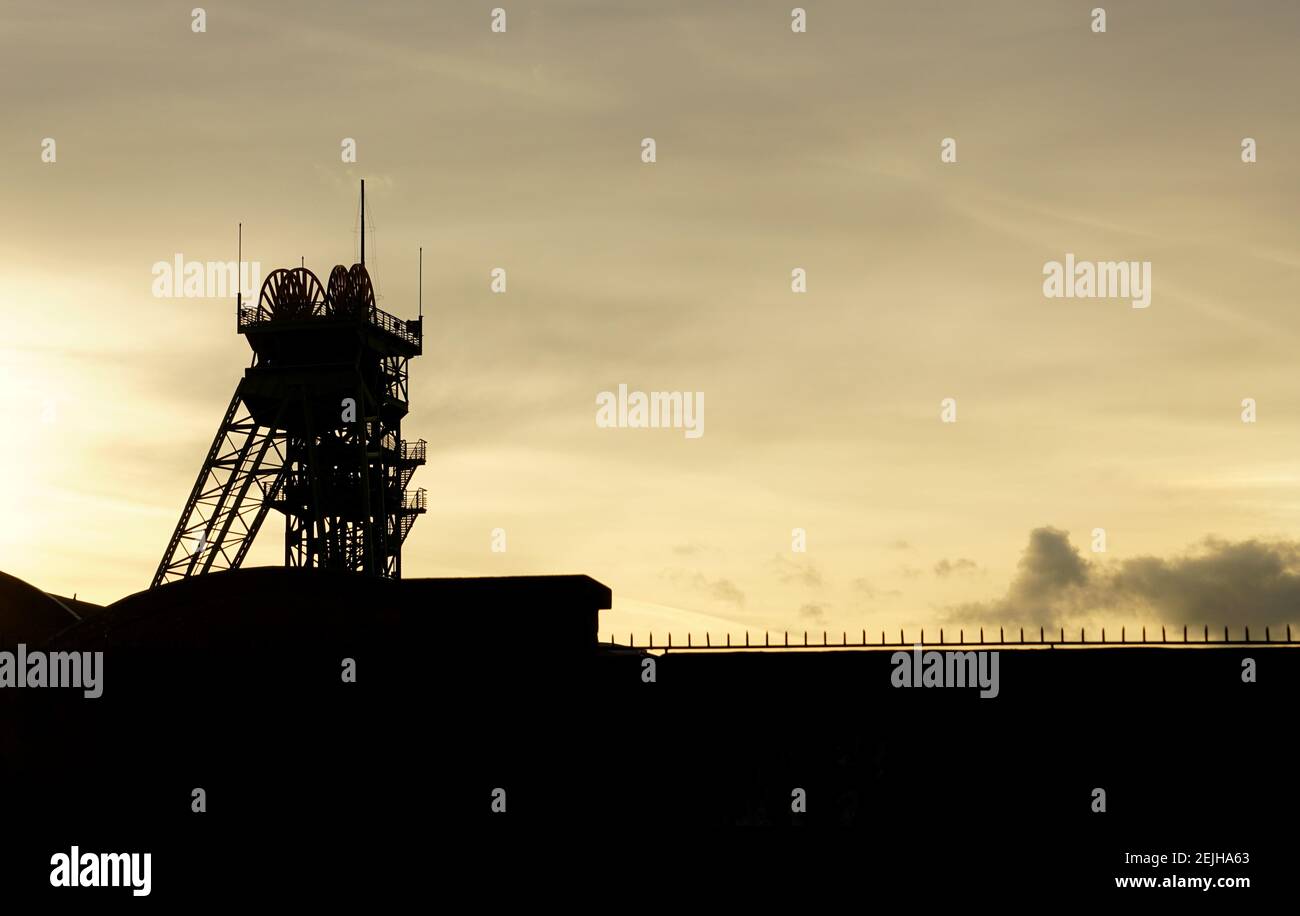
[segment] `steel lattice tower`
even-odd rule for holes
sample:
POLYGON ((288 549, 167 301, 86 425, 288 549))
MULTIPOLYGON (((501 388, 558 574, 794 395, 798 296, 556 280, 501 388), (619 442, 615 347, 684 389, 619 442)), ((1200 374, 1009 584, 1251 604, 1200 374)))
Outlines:
POLYGON ((408 361, 422 352, 422 318, 405 321, 378 309, 364 261, 364 184, 361 264, 333 267, 326 289, 306 267, 274 270, 264 281, 256 308, 237 304, 237 325, 255 354, 238 385, 151 585, 240 566, 269 509, 285 514, 285 565, 330 568, 389 578, 401 577, 401 547, 417 516, 426 510, 425 490, 408 490, 412 475, 425 460, 426 443, 403 440, 399 429, 409 405, 408 361))

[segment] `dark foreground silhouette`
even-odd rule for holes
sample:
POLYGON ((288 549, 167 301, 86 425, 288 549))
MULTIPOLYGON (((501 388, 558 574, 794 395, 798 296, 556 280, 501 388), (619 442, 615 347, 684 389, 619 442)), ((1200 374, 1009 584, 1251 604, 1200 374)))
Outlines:
POLYGON ((268 885, 298 895, 416 891, 521 857, 579 882, 591 878, 593 852, 663 877, 715 867, 728 843, 806 846, 809 835, 854 854, 853 884, 942 879, 1001 895, 1029 885, 1068 895, 1115 891, 1114 876, 1152 874, 1152 868, 1125 864, 1125 852, 1250 852, 1250 865, 1185 866, 1178 874, 1249 875, 1254 889, 1276 885, 1294 850, 1294 699, 1300 686, 1300 653, 1279 646, 1001 651, 998 697, 981 700, 976 689, 892 688, 891 651, 669 654, 655 659, 655 682, 644 681, 644 654, 597 643, 598 612, 610 604, 610 590, 586 576, 452 580, 371 580, 343 573, 271 568, 211 574, 134 595, 76 622, 42 617, 24 636, 29 649, 104 651, 102 698, 86 699, 79 690, 0 689, 0 768, 7 828, 0 877, 8 894, 131 896, 126 889, 50 889, 50 855, 69 849, 153 852, 153 897, 210 900, 268 885), (195 787, 206 790, 207 812, 190 810, 195 787), (1258 665, 1257 683, 1241 681, 1246 656, 1258 665), (1106 813, 1092 812, 1094 788, 1106 789, 1106 813), (355 661, 356 683, 343 682, 344 658, 355 661), (712 828, 769 827, 719 837, 712 828), (807 811, 792 811, 794 790, 803 789, 807 811), (492 811, 497 789, 504 790, 505 812, 492 811))

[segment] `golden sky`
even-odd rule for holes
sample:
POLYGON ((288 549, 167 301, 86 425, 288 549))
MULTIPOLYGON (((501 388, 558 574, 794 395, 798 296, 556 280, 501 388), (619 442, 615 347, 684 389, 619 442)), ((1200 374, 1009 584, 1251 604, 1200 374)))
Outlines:
MULTIPOLYGON (((1296 292, 1300 284, 1300 5, 1288 2, 811 2, 805 35, 790 31, 791 2, 495 2, 486 4, 211 2, 204 34, 192 33, 189 9, 148 3, 5 4, 0 20, 0 423, 0 568, 49 590, 107 602, 147 586, 249 353, 226 299, 160 299, 150 295, 155 261, 235 259, 235 224, 244 222, 244 256, 268 269, 305 262, 320 275, 355 259, 357 186, 363 176, 376 229, 366 253, 385 311, 415 316, 417 246, 424 246, 425 355, 412 363, 412 407, 403 434, 430 441, 429 464, 416 475, 431 504, 405 546, 407 576, 586 573, 613 587, 616 604, 601 630, 878 630, 918 625, 1283 622, 1300 619, 1300 389, 1296 292), (1152 262, 1150 308, 1115 299, 1045 299, 1042 266, 1069 253, 1080 259, 1152 262), (705 392, 705 432, 596 428, 595 396, 622 383, 636 390, 705 392), (507 293, 488 289, 493 267, 508 270, 507 293), (940 422, 942 399, 957 399, 958 422, 940 422), (506 33, 489 30, 494 5, 507 9, 506 33), (1107 32, 1092 32, 1090 9, 1107 9, 1107 32), (791 552, 791 529, 807 530, 807 553, 791 552), (357 164, 341 162, 342 138, 356 139, 357 164), (1257 140, 1258 162, 1241 162, 1243 137, 1257 140), (956 139, 957 162, 940 162, 940 141, 956 139), (807 293, 790 291, 793 268, 807 270, 807 293), (641 162, 643 137, 656 139, 657 162, 641 162), (1257 422, 1242 423, 1242 399, 1256 399, 1257 422), (496 527, 507 530, 507 552, 489 550, 496 527), (57 162, 40 161, 45 137, 57 141, 57 162), (1089 549, 1097 527, 1107 530, 1106 553, 1089 549)), ((278 562, 282 521, 269 519, 254 560, 278 562)))

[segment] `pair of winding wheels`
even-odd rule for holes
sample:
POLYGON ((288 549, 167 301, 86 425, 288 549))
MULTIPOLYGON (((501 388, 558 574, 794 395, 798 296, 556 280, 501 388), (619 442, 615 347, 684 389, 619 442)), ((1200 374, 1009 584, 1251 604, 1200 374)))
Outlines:
POLYGON ((305 267, 276 269, 267 276, 261 288, 258 313, 273 320, 291 320, 333 315, 352 317, 367 317, 375 308, 375 297, 368 273, 363 264, 355 264, 349 269, 337 264, 329 276, 328 289, 324 288, 314 273, 305 267))

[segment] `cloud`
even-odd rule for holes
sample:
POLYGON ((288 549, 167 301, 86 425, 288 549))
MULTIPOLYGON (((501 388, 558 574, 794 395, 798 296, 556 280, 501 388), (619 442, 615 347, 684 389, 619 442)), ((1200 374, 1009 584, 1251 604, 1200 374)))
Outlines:
POLYGON ((908 541, 899 539, 892 542, 888 545, 888 549, 898 551, 908 551, 913 549, 911 544, 908 541))
POLYGON ((774 557, 772 564, 776 567, 777 575, 781 582, 787 584, 794 582, 813 588, 820 588, 824 583, 820 572, 811 560, 796 561, 779 554, 774 557))
POLYGON ((1165 619, 1186 623, 1267 625, 1300 620, 1300 542, 1253 540, 1233 542, 1207 536, 1195 554, 1168 560, 1154 557, 1141 557, 1123 562, 1110 584, 1117 594, 1156 604, 1165 611, 1165 619))
POLYGON ((870 581, 862 577, 854 579, 851 583, 853 590, 858 593, 869 602, 873 602, 879 599, 889 599, 901 597, 902 592, 896 589, 881 590, 872 585, 870 581))
POLYGON ((825 605, 810 603, 806 603, 800 607, 800 616, 810 618, 816 620, 821 620, 824 616, 826 609, 825 605))
POLYGON ((1168 558, 1142 556, 1107 564, 1085 560, 1063 530, 1045 527, 1033 530, 1013 581, 1002 599, 984 603, 971 603, 949 608, 948 619, 1030 624, 1038 626, 1064 626, 1105 612, 1126 614, 1181 625, 1261 626, 1300 621, 1300 541, 1250 539, 1236 542, 1209 536, 1183 554, 1168 558))
POLYGON ((729 579, 710 579, 698 572, 692 574, 679 570, 668 570, 661 574, 678 587, 702 593, 714 599, 742 607, 745 602, 745 594, 729 579))
MULTIPOLYGON (((702 585, 709 594, 716 599, 733 603, 739 606, 743 606, 745 599, 744 593, 728 579, 719 579, 712 581, 703 581, 702 585)), ((698 576, 699 579, 703 580, 703 576, 698 576)))
POLYGON ((978 565, 975 561, 965 558, 958 558, 951 561, 945 558, 937 563, 934 568, 935 575, 941 578, 945 578, 951 575, 972 574, 979 571, 978 565))

